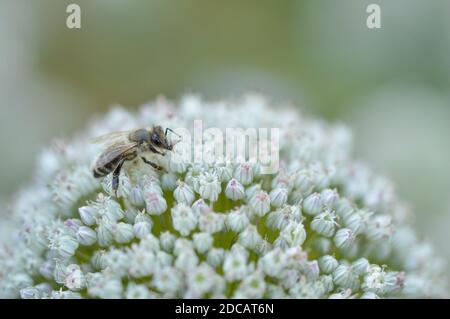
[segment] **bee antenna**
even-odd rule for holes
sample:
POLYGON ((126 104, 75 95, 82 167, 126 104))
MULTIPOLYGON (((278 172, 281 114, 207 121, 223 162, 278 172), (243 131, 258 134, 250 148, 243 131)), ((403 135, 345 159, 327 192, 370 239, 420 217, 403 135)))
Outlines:
POLYGON ((175 132, 171 129, 170 128, 166 128, 165 132, 165 136, 167 136, 167 132, 169 131, 176 135, 176 136, 181 137, 180 135, 175 132))

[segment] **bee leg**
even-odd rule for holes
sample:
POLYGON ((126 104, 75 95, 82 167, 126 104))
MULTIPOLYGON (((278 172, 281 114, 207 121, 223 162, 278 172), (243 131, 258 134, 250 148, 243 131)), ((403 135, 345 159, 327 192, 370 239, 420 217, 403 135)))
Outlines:
POLYGON ((148 160, 144 157, 142 157, 142 160, 147 164, 151 166, 155 169, 159 171, 163 171, 166 172, 166 169, 165 171, 164 167, 158 165, 148 160))
POLYGON ((112 188, 117 198, 117 192, 119 184, 119 178, 121 169, 124 162, 124 160, 121 160, 116 167, 113 172, 112 187, 112 188))
POLYGON ((164 157, 165 153, 163 153, 157 150, 151 145, 149 145, 150 152, 151 150, 152 152, 157 154, 162 155, 163 155, 164 157))

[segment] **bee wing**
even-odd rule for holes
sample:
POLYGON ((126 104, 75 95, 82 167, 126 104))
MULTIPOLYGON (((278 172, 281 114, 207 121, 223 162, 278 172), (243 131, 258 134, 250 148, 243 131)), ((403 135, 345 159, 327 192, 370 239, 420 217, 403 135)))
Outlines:
POLYGON ((96 162, 96 167, 101 167, 106 165, 118 157, 131 150, 136 147, 137 147, 138 143, 128 143, 126 144, 120 144, 116 145, 116 144, 109 147, 99 156, 96 162))
POLYGON ((118 131, 105 134, 91 139, 91 143, 98 144, 112 144, 116 143, 120 141, 126 141, 129 133, 130 133, 130 129, 126 131, 118 131))

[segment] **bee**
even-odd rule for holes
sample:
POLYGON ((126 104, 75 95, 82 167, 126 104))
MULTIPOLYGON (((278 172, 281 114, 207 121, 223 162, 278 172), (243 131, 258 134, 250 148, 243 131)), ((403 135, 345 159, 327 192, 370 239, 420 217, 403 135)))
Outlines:
POLYGON ((168 130, 178 136, 172 129, 168 128, 164 129, 160 126, 154 126, 148 130, 143 128, 127 131, 114 132, 98 137, 93 140, 94 143, 107 143, 109 146, 100 154, 95 163, 93 170, 93 176, 96 178, 104 177, 111 173, 113 174, 112 183, 112 190, 117 194, 120 173, 123 165, 126 161, 131 161, 140 157, 143 162, 151 166, 158 171, 164 171, 165 169, 157 164, 147 159, 143 154, 148 152, 165 156, 166 151, 172 151, 174 144, 170 144, 167 138, 168 130))

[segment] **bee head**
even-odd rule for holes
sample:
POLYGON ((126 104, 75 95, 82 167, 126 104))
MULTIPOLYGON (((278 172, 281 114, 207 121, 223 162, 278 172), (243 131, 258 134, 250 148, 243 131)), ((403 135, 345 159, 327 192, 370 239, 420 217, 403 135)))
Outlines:
POLYGON ((168 142, 166 135, 162 127, 160 126, 155 126, 151 132, 150 135, 150 140, 151 144, 159 148, 162 148, 168 150, 172 150, 173 146, 168 142))

